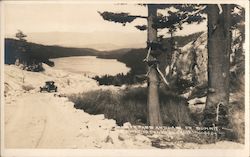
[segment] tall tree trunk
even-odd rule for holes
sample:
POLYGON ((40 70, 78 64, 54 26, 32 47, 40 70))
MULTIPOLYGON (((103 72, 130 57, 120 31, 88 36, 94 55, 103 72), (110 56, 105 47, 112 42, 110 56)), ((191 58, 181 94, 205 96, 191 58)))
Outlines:
MULTIPOLYGON (((148 121, 149 125, 154 126, 160 126, 162 125, 162 121, 160 112, 159 93, 158 94, 159 86, 159 80, 158 73, 155 66, 151 67, 153 68, 149 68, 149 72, 148 77, 149 80, 148 85, 148 105, 147 103, 148 109, 148 121)), ((153 5, 148 5, 148 33, 147 31, 148 42, 157 42, 157 31, 154 27, 153 29, 153 20, 157 15, 157 8, 153 5)), ((152 56, 150 56, 152 60, 153 59, 157 59, 152 56)))
POLYGON ((227 5, 221 5, 222 12, 220 14, 220 9, 218 5, 208 5, 208 91, 206 105, 204 112, 204 116, 203 123, 205 126, 222 125, 227 125, 228 120, 220 116, 220 112, 224 114, 227 112, 227 108, 229 103, 229 77, 230 59, 229 57, 231 49, 231 34, 230 30, 231 12, 230 5, 226 4, 227 5))
POLYGON ((171 80, 173 74, 173 70, 174 58, 175 44, 174 46, 175 42, 174 44, 173 32, 174 31, 170 30, 170 50, 169 54, 170 52, 169 58, 170 62, 169 63, 169 72, 168 79, 171 80))
POLYGON ((171 81, 171 76, 173 75, 171 75, 173 71, 171 68, 172 60, 172 58, 175 52, 174 41, 174 35, 172 30, 170 33, 170 39, 169 43, 167 43, 168 46, 166 51, 163 51, 159 58, 158 59, 160 63, 159 67, 161 71, 165 77, 170 83, 171 81), (168 70, 166 74, 166 69, 168 70))

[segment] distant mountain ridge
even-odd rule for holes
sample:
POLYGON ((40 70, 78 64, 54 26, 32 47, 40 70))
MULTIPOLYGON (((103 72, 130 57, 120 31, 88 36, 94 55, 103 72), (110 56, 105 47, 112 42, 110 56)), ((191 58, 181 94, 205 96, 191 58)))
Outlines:
POLYGON ((92 48, 101 51, 107 51, 124 48, 138 48, 145 47, 146 43, 146 34, 142 32, 137 32, 139 33, 143 33, 143 35, 138 35, 134 33, 130 32, 109 32, 96 31, 87 33, 75 32, 41 32, 27 33, 27 40, 33 42, 33 43, 37 43, 45 45, 59 45, 65 47, 86 48, 92 48))

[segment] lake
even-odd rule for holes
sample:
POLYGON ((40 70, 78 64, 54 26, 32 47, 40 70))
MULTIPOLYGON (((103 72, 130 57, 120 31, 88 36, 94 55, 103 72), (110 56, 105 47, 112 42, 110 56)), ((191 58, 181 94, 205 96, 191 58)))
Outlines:
POLYGON ((125 74, 130 71, 130 68, 126 67, 126 65, 124 63, 120 62, 115 59, 104 59, 98 58, 95 56, 80 56, 76 57, 65 57, 61 58, 51 59, 55 63, 55 67, 54 68, 61 70, 63 70, 76 73, 82 73, 88 76, 94 76, 96 75, 101 76, 106 74, 110 75, 114 75, 113 76, 119 73, 123 73, 125 74))

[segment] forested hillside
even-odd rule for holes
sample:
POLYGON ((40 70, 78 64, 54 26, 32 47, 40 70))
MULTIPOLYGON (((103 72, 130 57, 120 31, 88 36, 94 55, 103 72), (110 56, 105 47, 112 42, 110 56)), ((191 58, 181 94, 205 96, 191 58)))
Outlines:
MULTIPOLYGON (((16 40, 15 39, 5 38, 5 64, 14 64, 17 56, 26 54, 30 55, 30 57, 48 64, 53 65, 49 60, 51 58, 67 57, 74 56, 96 56, 100 58, 112 59, 116 59, 124 63, 129 67, 137 74, 141 74, 145 73, 145 66, 142 61, 145 57, 147 52, 145 48, 137 49, 121 49, 110 51, 100 51, 88 48, 72 48, 57 46, 50 46, 16 40), (22 53, 19 47, 25 47, 26 51, 22 53)), ((200 32, 186 36, 178 36, 174 37, 174 40, 177 41, 179 48, 194 40, 202 33, 200 32)), ((163 43, 167 48, 170 39, 168 38, 163 39, 163 43)))
POLYGON ((5 64, 14 64, 15 62, 16 57, 20 55, 28 54, 33 58, 38 59, 45 63, 51 58, 67 57, 72 56, 78 56, 97 55, 98 51, 93 49, 85 48, 69 48, 57 46, 50 46, 33 43, 29 42, 25 42, 13 39, 8 38, 6 39, 5 40, 5 64), (22 53, 22 52, 19 47, 25 47, 26 51, 22 53))

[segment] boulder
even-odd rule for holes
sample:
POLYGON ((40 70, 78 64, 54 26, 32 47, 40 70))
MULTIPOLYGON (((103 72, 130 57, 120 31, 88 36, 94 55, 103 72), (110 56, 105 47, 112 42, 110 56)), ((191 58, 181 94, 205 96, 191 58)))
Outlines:
POLYGON ((123 124, 123 128, 126 129, 128 129, 132 127, 132 126, 130 122, 127 122, 123 124))

